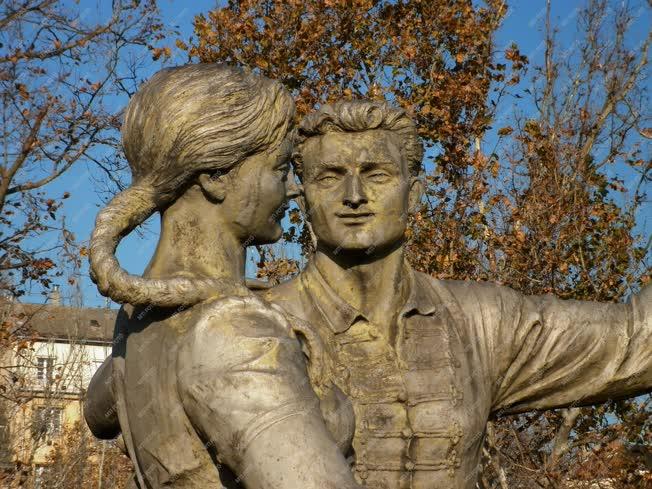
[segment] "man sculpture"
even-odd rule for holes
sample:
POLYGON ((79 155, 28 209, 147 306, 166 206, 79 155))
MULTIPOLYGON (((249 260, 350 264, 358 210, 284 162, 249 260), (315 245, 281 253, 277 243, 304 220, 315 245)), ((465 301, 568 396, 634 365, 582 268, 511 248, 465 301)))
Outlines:
POLYGON ((355 433, 352 440, 356 478, 361 484, 378 489, 475 488, 486 424, 492 416, 593 403, 640 394, 652 388, 652 287, 648 287, 627 305, 557 300, 550 296, 528 297, 505 287, 487 283, 439 280, 413 270, 406 261, 404 246, 408 212, 421 201, 422 147, 413 124, 401 110, 373 102, 342 102, 324 107, 304 119, 300 127, 295 171, 302 181, 306 212, 317 243, 316 252, 301 275, 267 292, 266 298, 312 326, 322 339, 333 367, 332 380, 352 401, 355 414, 355 433))
MULTIPOLYGON (((486 283, 438 280, 413 270, 406 260, 404 245, 408 215, 421 201, 423 186, 421 179, 423 149, 414 124, 403 111, 384 103, 356 101, 327 105, 305 118, 299 128, 295 151, 295 170, 301 181, 306 216, 316 239, 316 250, 305 270, 293 279, 264 293, 264 298, 282 310, 303 343, 311 371, 319 370, 320 383, 312 385, 322 402, 321 411, 332 438, 332 447, 326 447, 323 437, 311 443, 326 453, 336 446, 353 460, 356 483, 375 489, 470 489, 475 487, 487 420, 493 417, 533 410, 594 403, 637 395, 652 389, 652 287, 647 287, 627 304, 608 304, 559 300, 549 296, 527 297, 508 288, 486 283)), ((229 413, 220 413, 222 403, 212 401, 211 378, 207 374, 193 395, 196 406, 211 405, 216 433, 226 430, 231 411, 237 411, 238 402, 251 403, 257 393, 227 400, 229 413)), ((100 427, 93 431, 114 434, 120 429, 98 411, 92 412, 93 405, 108 406, 101 376, 110 377, 110 363, 94 379, 86 418, 100 427)), ((302 449, 279 437, 278 456, 290 461, 293 448, 301 461, 312 439, 306 434, 302 449)), ((341 487, 345 476, 334 474, 312 476, 312 487, 341 487)), ((269 456, 260 462, 271 471, 295 470, 310 475, 311 465, 273 465, 269 456)), ((244 477, 227 486, 266 489, 280 485, 255 484, 257 479, 244 477)), ((238 368, 240 386, 260 373, 238 368)), ((201 337, 194 342, 210 355, 212 342, 201 337)), ((209 439, 209 445, 223 447, 236 441, 209 439)), ((146 487, 201 487, 176 485, 172 482, 146 487)), ((192 453, 177 454, 191 466, 192 453)), ((267 480, 283 481, 283 474, 273 474, 267 480)), ((339 460, 331 456, 330 468, 341 466, 339 460)), ((296 396, 288 390, 281 393, 290 398, 296 396)), ((174 439, 170 439, 170 453, 174 453, 174 439)), ((251 381, 261 391, 263 384, 251 381)), ((150 470, 141 462, 143 472, 150 470)))

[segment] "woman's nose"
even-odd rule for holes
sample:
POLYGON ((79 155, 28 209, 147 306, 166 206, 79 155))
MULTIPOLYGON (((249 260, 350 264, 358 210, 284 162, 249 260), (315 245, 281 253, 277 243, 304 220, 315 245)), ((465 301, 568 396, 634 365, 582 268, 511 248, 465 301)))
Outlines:
POLYGON ((297 197, 301 194, 301 190, 299 185, 297 184, 297 180, 294 173, 291 168, 287 176, 286 191, 286 199, 293 199, 297 197))

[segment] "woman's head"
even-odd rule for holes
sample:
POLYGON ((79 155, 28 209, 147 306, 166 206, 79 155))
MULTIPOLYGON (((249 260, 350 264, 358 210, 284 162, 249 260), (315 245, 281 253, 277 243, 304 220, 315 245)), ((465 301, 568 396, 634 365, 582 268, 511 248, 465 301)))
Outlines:
POLYGON ((286 141, 294 113, 294 105, 289 95, 280 84, 246 70, 220 64, 202 64, 166 69, 158 73, 141 87, 131 100, 126 111, 122 132, 124 150, 133 174, 133 186, 116 196, 98 216, 91 242, 91 271, 100 291, 117 301, 135 304, 176 305, 195 303, 212 294, 217 282, 176 278, 163 280, 146 279, 130 275, 121 268, 115 257, 115 250, 120 239, 157 210, 162 210, 170 205, 192 185, 199 184, 208 196, 235 208, 234 224, 242 234, 250 233, 253 242, 264 242, 279 238, 280 229, 274 220, 262 223, 260 211, 255 212, 257 199, 268 207, 276 202, 281 206, 285 196, 286 156, 289 152, 286 141), (244 184, 250 189, 246 193, 238 184, 244 184), (252 185, 257 177, 264 181, 252 185))
POLYGON ((156 74, 140 88, 130 101, 126 111, 122 131, 124 151, 132 171, 134 183, 146 183, 154 188, 161 207, 166 204, 200 172, 227 172, 242 163, 246 157, 278 148, 285 139, 294 114, 294 105, 290 96, 281 84, 243 69, 221 64, 199 64, 165 69, 156 74))
POLYGON ((234 169, 227 173, 202 173, 197 180, 194 195, 200 192, 202 204, 208 203, 209 207, 205 216, 211 227, 219 229, 220 233, 228 233, 244 245, 262 244, 275 242, 282 236, 281 220, 285 214, 288 198, 296 194, 296 187, 289 176, 292 145, 289 139, 285 139, 280 145, 270 150, 257 153, 248 157, 234 169))

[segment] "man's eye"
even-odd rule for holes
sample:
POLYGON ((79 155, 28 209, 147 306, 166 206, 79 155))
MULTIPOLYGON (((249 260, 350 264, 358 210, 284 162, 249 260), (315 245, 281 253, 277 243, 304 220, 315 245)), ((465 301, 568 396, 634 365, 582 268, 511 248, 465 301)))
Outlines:
POLYGON ((381 183, 385 181, 389 178, 388 174, 384 172, 373 172, 375 173, 371 173, 368 177, 371 181, 381 183))
POLYGON ((319 182, 328 184, 336 182, 338 179, 336 176, 332 175, 323 175, 316 178, 319 182))
POLYGON ((290 168, 288 164, 284 164, 277 167, 276 170, 282 173, 287 175, 289 172, 290 168))

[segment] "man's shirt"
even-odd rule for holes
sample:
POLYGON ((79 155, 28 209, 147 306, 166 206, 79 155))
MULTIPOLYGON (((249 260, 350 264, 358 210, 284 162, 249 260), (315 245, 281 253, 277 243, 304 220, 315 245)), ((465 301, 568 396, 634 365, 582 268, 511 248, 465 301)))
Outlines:
POLYGON ((392 338, 384 336, 382 329, 345 301, 326 282, 312 262, 298 277, 265 293, 266 298, 311 327, 320 338, 330 380, 352 401, 356 427, 351 437, 356 477, 361 484, 378 489, 433 488, 469 489, 475 487, 487 420, 493 416, 573 405, 581 405, 637 395, 652 389, 652 290, 650 286, 628 304, 616 304, 557 300, 550 296, 525 296, 505 287, 487 283, 438 280, 404 266, 404 284, 397 284, 397 290, 404 290, 405 301, 395 317, 392 338))

